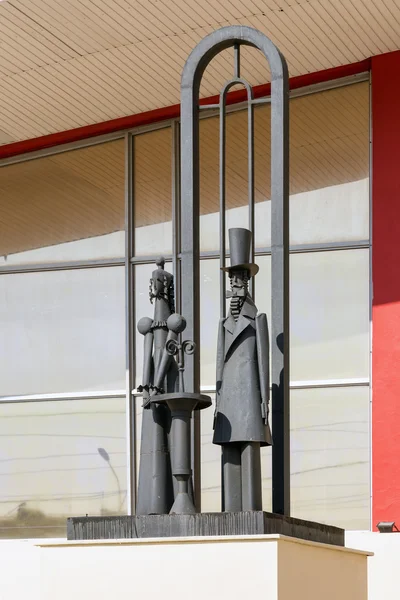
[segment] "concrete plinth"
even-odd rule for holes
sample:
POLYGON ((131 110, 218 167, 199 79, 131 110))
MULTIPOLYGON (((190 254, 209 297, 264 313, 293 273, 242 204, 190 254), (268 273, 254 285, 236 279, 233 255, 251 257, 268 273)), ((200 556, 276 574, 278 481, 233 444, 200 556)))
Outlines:
POLYGON ((170 600, 203 600, 209 598, 224 600, 242 600, 246 598, 275 600, 367 600, 367 557, 369 553, 275 535, 262 536, 206 537, 69 542, 40 544, 41 574, 41 600, 83 600, 89 598, 101 600, 123 597, 170 600))
POLYGON ((189 515, 156 515, 134 516, 96 517, 72 517, 67 520, 67 536, 69 540, 125 539, 134 538, 157 538, 203 536, 219 536, 279 534, 311 541, 340 546, 344 546, 344 530, 333 526, 327 525, 260 511, 245 511, 236 513, 204 513, 189 515))

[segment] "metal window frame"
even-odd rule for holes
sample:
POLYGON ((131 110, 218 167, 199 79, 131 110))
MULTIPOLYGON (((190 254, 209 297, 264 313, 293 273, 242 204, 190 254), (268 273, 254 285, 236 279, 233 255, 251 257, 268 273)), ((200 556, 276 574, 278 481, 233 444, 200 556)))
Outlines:
MULTIPOLYGON (((156 123, 41 150, 0 160, 0 168, 7 166, 118 140, 125 140, 125 256, 112 258, 65 261, 0 266, 0 275, 58 271, 91 268, 107 268, 117 266, 125 266, 126 372, 126 390, 122 390, 5 396, 0 396, 0 403, 38 402, 106 398, 126 398, 127 416, 127 465, 128 514, 133 514, 135 509, 137 480, 136 463, 136 453, 137 431, 135 398, 139 395, 134 388, 135 371, 134 316, 134 266, 153 263, 156 256, 136 256, 134 252, 134 239, 133 204, 134 200, 133 169, 133 149, 135 136, 171 127, 172 131, 172 185, 173 227, 175 232, 179 232, 180 172, 179 136, 180 128, 180 119, 175 118, 156 123)), ((367 81, 371 84, 370 72, 360 74, 302 88, 290 92, 290 99, 334 89, 367 81)), ((366 240, 297 245, 290 247, 290 253, 301 253, 369 248, 371 253, 371 240, 366 240)), ((361 380, 347 380, 291 382, 290 389, 337 387, 371 386, 371 371, 370 378, 361 380)), ((172 255, 166 255, 167 260, 172 260, 176 269, 179 264, 179 241, 177 235, 172 255)), ((199 252, 202 260, 219 258, 219 251, 199 252)), ((226 107, 226 114, 245 110, 245 104, 240 103, 226 107)), ((218 112, 214 109, 202 110, 199 119, 216 117, 218 112)), ((200 466, 200 442, 193 448, 195 457, 194 466, 200 466)), ((255 256, 271 255, 271 248, 255 248, 255 256)), ((370 224, 372 221, 372 166, 370 161, 370 224)), ((372 299, 372 264, 370 270, 370 306, 372 299)), ((207 393, 214 393, 214 387, 201 387, 207 393)), ((177 289, 177 308, 180 302, 180 293, 177 289)), ((199 433, 199 422, 196 427, 199 433)))

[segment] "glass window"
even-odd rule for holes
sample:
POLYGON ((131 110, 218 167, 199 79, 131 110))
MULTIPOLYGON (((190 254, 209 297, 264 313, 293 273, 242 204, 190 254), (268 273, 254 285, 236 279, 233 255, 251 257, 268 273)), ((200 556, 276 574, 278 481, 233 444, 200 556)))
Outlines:
POLYGON ((291 463, 292 515, 303 519, 332 524, 349 529, 369 529, 370 511, 370 478, 369 393, 369 387, 293 390, 291 394, 291 463))
MULTIPOLYGON (((370 446, 369 429, 369 387, 364 387, 334 388, 291 390, 291 514, 295 517, 351 529, 368 529, 370 508, 369 499, 370 446)), ((213 431, 212 427, 214 406, 201 412, 202 488, 202 511, 220 511, 221 501, 221 448, 212 444, 213 431)), ((272 452, 270 447, 261 449, 262 460, 263 508, 269 512, 272 508, 272 452)))
POLYGON ((112 398, 107 399, 0 404, 0 538, 61 537, 66 536, 66 520, 68 516, 126 514, 126 437, 125 399, 112 398))
MULTIPOLYGON (((368 249, 290 254, 290 316, 291 320, 290 341, 291 346, 290 367, 291 381, 324 380, 347 378, 368 378, 369 374, 369 253, 368 249)), ((261 269, 256 278, 256 303, 260 312, 266 312, 270 320, 271 291, 270 256, 255 258, 261 269)))
MULTIPOLYGON (((290 240, 292 245, 367 240, 369 236, 369 83, 363 82, 301 97, 290 99, 290 240)), ((247 161, 247 115, 246 110, 228 114, 226 126, 227 151, 226 158, 226 217, 227 227, 248 226, 247 161)), ((219 118, 213 117, 200 121, 201 189, 201 250, 219 250, 219 189, 218 185, 219 145, 219 118)), ((255 230, 257 247, 271 247, 270 229, 271 218, 270 189, 270 105, 255 109, 255 230)))
POLYGON ((172 137, 171 128, 170 127, 135 136, 134 141, 134 213, 135 235, 135 256, 149 255, 172 254, 172 137))
POLYGON ((2 226, 2 234, 0 242, 0 267, 8 265, 124 257, 125 232, 125 210, 124 139, 49 156, 0 168, 0 222, 2 226))
POLYGON ((213 259, 209 259, 200 261, 200 321, 201 325, 200 334, 200 369, 201 385, 215 387, 216 367, 215 368, 218 328, 220 316, 220 271, 219 260, 213 259))
POLYGON ((201 463, 202 467, 201 476, 201 508, 202 512, 217 512, 221 511, 221 447, 212 443, 213 435, 213 422, 215 406, 215 395, 211 394, 213 404, 210 408, 200 411, 201 425, 201 463))
MULTIPOLYGON (((328 380, 347 378, 369 378, 369 251, 365 249, 290 254, 291 363, 290 368, 291 381, 328 380)), ((219 260, 201 260, 201 383, 205 386, 215 386, 215 362, 219 313, 219 260)), ((271 322, 271 256, 256 256, 256 261, 261 269, 255 279, 255 300, 259 312, 265 312, 271 322)))
POLYGON ((46 272, 0 275, 0 326, 2 334, 0 369, 1 395, 33 394, 63 392, 125 389, 125 312, 124 267, 108 267, 46 272))

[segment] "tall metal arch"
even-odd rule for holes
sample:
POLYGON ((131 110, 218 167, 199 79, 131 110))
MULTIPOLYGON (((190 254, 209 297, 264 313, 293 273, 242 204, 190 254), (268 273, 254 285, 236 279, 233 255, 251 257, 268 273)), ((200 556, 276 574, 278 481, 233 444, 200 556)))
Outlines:
MULTIPOLYGON (((269 63, 271 74, 271 247, 272 308, 270 328, 271 332, 272 384, 272 421, 273 431, 272 482, 273 512, 290 515, 290 450, 289 397, 289 141, 288 104, 289 98, 288 71, 285 59, 268 37, 253 28, 242 26, 229 26, 216 31, 204 38, 194 49, 188 58, 182 74, 181 85, 181 192, 180 227, 180 271, 177 275, 181 277, 181 310, 187 320, 186 335, 198 344, 200 340, 199 301, 200 290, 199 273, 199 90, 204 71, 212 59, 223 50, 233 46, 238 49, 241 45, 253 46, 262 52, 269 63)), ((200 352, 187 363, 185 374, 185 383, 187 391, 198 391, 200 384, 200 352)))

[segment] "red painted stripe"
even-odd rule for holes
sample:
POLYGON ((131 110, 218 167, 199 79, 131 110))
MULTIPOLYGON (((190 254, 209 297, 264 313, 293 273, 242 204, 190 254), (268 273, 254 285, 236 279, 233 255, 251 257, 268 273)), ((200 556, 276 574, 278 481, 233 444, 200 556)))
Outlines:
POLYGON ((400 527, 400 279, 399 275, 400 255, 400 180, 399 176, 400 154, 400 115, 398 101, 400 94, 400 79, 393 74, 400 72, 400 51, 372 58, 372 164, 373 234, 372 238, 373 294, 372 320, 373 324, 372 365, 372 476, 373 528, 379 521, 395 521, 400 527))
MULTIPOLYGON (((61 144, 74 142, 101 135, 145 125, 161 121, 179 117, 180 113, 180 104, 158 109, 138 114, 111 120, 57 133, 5 145, 0 147, 0 159, 56 146, 61 144)), ((307 74, 296 77, 290 79, 290 89, 296 89, 307 86, 353 75, 370 70, 370 58, 360 62, 341 66, 322 71, 307 74)), ((227 103, 232 104, 244 101, 246 97, 246 90, 237 90, 228 94, 227 103)), ((270 95, 270 84, 255 86, 254 91, 255 98, 270 95)), ((212 104, 218 102, 219 96, 213 96, 201 101, 201 104, 212 104)))

